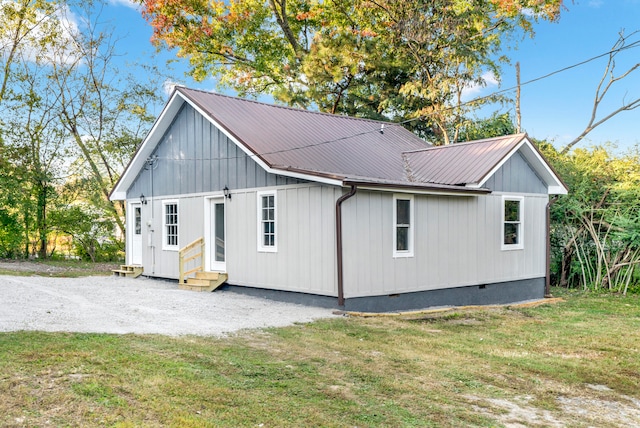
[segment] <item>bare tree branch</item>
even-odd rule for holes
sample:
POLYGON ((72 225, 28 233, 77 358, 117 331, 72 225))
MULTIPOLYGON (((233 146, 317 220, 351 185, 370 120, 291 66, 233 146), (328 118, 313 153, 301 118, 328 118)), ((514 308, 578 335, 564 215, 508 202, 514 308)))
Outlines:
POLYGON ((601 103, 612 86, 628 76, 635 71, 640 68, 640 63, 636 63, 623 73, 617 76, 614 74, 616 63, 616 55, 623 51, 628 39, 640 31, 634 31, 626 37, 622 31, 618 39, 611 49, 608 62, 602 77, 596 89, 590 119, 583 131, 572 141, 562 149, 561 154, 566 154, 587 135, 596 128, 621 112, 633 110, 640 107, 640 97, 631 100, 627 102, 623 100, 622 105, 605 116, 598 120, 598 110, 601 103))

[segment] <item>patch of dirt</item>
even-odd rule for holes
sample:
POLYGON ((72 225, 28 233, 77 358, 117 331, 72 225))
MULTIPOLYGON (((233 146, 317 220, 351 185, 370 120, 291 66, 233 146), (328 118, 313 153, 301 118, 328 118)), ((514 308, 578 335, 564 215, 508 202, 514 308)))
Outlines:
POLYGON ((640 400, 624 395, 615 395, 611 389, 603 385, 587 385, 582 395, 560 394, 554 398, 559 410, 542 409, 535 406, 534 402, 535 398, 531 396, 519 396, 511 398, 492 398, 469 395, 464 397, 469 400, 474 411, 497 420, 507 428, 546 427, 561 427, 574 425, 578 423, 590 426, 625 427, 640 426, 640 400), (613 393, 607 396, 607 392, 613 393))

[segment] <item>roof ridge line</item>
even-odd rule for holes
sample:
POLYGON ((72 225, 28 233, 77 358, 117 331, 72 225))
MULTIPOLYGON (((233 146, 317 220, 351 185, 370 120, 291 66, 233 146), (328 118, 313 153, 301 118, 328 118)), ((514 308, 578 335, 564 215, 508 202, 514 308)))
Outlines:
POLYGON ((200 89, 189 88, 185 86, 176 86, 175 91, 181 91, 182 90, 198 92, 208 95, 212 95, 231 99, 261 105, 268 107, 276 108, 298 112, 337 118, 374 123, 375 124, 384 124, 385 126, 392 125, 402 127, 401 123, 356 117, 346 115, 329 113, 304 109, 276 104, 229 95, 213 91, 208 91, 200 89))
POLYGON ((512 134, 501 136, 485 138, 483 139, 445 145, 435 146, 404 152, 402 153, 405 154, 420 153, 420 152, 451 148, 484 143, 485 143, 491 140, 495 140, 507 138, 528 138, 527 133, 515 133, 517 134, 512 134))

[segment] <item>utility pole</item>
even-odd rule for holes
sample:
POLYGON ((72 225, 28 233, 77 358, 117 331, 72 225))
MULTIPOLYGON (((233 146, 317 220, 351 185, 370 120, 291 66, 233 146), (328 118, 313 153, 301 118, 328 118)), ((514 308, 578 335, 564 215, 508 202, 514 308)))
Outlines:
POLYGON ((521 132, 521 110, 520 106, 521 94, 520 66, 520 62, 516 62, 515 66, 516 68, 517 85, 516 92, 516 122, 517 120, 516 128, 516 132, 519 133, 521 132))

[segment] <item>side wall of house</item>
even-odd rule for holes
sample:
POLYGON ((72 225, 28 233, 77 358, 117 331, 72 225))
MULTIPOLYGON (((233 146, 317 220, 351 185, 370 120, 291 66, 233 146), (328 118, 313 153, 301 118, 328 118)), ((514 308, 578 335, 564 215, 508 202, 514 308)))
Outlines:
POLYGON ((524 198, 523 238, 525 247, 521 250, 501 250, 502 206, 502 194, 494 194, 472 197, 462 197, 415 195, 414 200, 414 257, 393 258, 393 196, 387 193, 360 191, 356 196, 343 204, 344 220, 343 226, 344 246, 345 298, 371 295, 384 295, 503 282, 541 277, 545 276, 545 208, 548 198, 544 195, 529 195, 524 198))
POLYGON ((232 201, 227 203, 228 211, 227 240, 227 268, 230 284, 269 289, 291 291, 331 296, 337 296, 337 279, 335 233, 335 202, 342 193, 342 189, 336 187, 310 184, 249 190, 235 194, 232 201), (264 252, 258 250, 258 191, 276 191, 276 252, 264 252))
MULTIPOLYGON (((329 296, 337 296, 337 281, 335 231, 335 202, 343 192, 340 188, 313 184, 294 185, 236 190, 230 199, 224 200, 226 216, 225 245, 226 270, 229 284, 259 288, 308 293, 329 296), (276 195, 276 234, 277 252, 261 252, 258 247, 259 231, 258 192, 274 191, 276 195)), ((205 212, 210 197, 221 197, 222 193, 217 193, 157 198, 142 207, 142 218, 151 220, 151 226, 143 220, 143 263, 146 275, 174 279, 178 277, 178 251, 162 249, 163 231, 163 202, 174 201, 178 203, 178 226, 179 248, 201 237, 211 240, 204 232, 204 223, 210 220, 205 212)))
POLYGON ((374 191, 361 191, 343 204, 344 264, 344 291, 346 299, 365 296, 378 296, 526 280, 545 276, 546 262, 546 230, 545 215, 548 198, 545 185, 519 154, 515 154, 491 179, 492 194, 468 197, 423 195, 414 195, 414 253, 412 257, 393 257, 393 236, 395 232, 392 194, 374 191), (503 195, 523 197, 523 249, 503 251, 501 242, 503 224, 502 211, 503 195))

